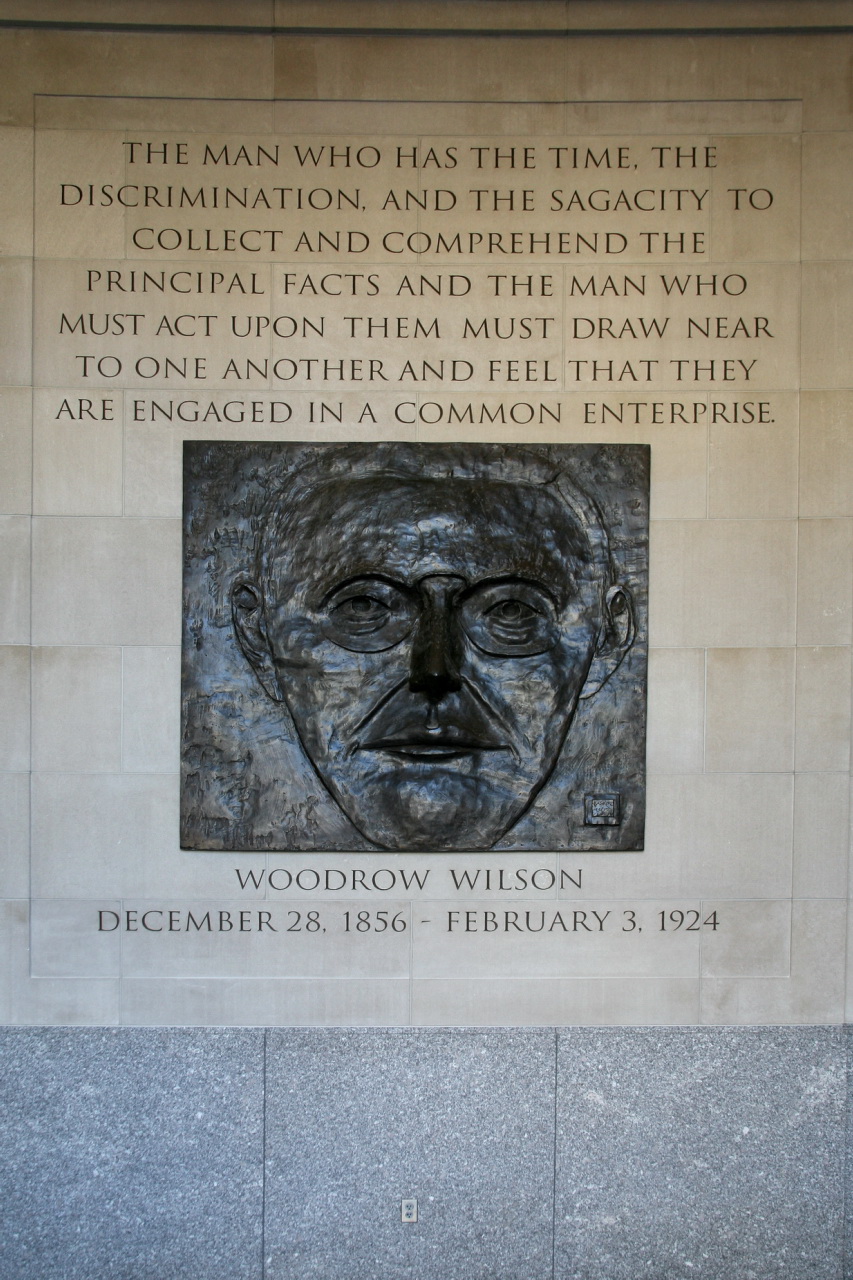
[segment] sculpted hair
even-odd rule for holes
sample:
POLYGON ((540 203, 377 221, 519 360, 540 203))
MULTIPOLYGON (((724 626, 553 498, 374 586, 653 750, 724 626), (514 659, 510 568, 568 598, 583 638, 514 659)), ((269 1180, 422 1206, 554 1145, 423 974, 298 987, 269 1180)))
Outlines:
POLYGON ((274 585, 276 561, 290 541, 308 503, 327 485, 349 479, 430 480, 440 482, 458 480, 495 482, 531 489, 543 489, 557 498, 566 515, 570 554, 585 576, 593 577, 604 592, 615 580, 606 527, 597 505, 545 446, 540 449, 498 445, 431 445, 400 443, 374 443, 309 448, 292 471, 275 488, 259 513, 255 574, 266 592, 274 585))

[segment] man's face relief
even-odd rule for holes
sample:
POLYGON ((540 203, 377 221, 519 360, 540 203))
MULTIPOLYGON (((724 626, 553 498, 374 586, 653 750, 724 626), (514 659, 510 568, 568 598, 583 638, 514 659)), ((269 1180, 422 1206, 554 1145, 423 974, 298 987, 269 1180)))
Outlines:
POLYGON ((552 772, 580 697, 592 695, 620 662, 632 639, 633 621, 627 593, 611 584, 562 500, 544 488, 495 480, 376 477, 333 479, 317 485, 278 520, 264 557, 262 581, 240 577, 232 590, 234 621, 240 644, 270 696, 286 702, 306 753, 325 786, 358 830, 370 841, 387 849, 488 849, 513 826, 552 772))

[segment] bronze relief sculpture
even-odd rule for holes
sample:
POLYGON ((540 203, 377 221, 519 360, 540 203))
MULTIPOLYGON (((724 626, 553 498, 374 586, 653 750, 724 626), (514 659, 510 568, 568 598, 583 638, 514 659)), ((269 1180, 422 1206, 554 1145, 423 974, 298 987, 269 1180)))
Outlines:
POLYGON ((642 847, 648 447, 623 445, 260 444, 200 442, 185 445, 185 584, 182 844, 191 848, 454 850, 642 847))

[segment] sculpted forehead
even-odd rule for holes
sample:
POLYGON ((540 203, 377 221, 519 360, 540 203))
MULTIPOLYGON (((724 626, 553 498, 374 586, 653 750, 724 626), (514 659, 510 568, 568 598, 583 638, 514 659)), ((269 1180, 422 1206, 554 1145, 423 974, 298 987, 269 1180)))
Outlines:
POLYGON ((412 584, 428 574, 453 573, 472 581, 485 577, 509 574, 537 579, 556 590, 589 555, 589 548, 562 501, 543 488, 500 481, 374 476, 358 479, 335 479, 315 487, 275 520, 275 529, 268 530, 265 557, 267 576, 281 588, 302 586, 311 595, 349 577, 378 572, 412 584))

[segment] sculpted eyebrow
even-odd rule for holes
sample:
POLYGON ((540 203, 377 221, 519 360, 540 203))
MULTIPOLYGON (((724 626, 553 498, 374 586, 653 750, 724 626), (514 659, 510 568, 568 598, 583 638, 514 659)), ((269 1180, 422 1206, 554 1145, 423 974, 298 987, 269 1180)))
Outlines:
POLYGON ((379 582, 396 590, 403 594, 414 594, 413 589, 405 583, 384 574, 375 572, 361 572, 347 577, 337 582, 326 591, 319 603, 320 607, 324 607, 338 592, 349 586, 362 583, 379 582))
POLYGON ((540 580, 520 574, 508 574, 504 575, 496 575, 481 579, 473 583, 460 593, 459 600, 463 601, 478 591, 489 587, 506 585, 510 586, 517 584, 532 588, 547 596, 555 608, 559 608, 559 601, 550 587, 540 580))

